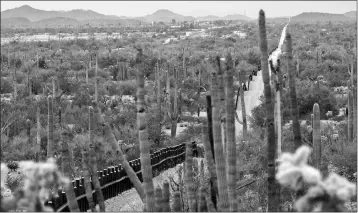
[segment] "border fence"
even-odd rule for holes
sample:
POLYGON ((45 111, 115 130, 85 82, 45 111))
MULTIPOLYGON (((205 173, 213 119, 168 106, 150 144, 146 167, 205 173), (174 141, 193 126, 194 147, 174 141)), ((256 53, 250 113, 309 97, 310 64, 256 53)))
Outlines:
MULTIPOLYGON (((101 171, 97 171, 103 194, 105 200, 112 198, 132 188, 133 186, 122 166, 119 165, 110 167, 101 171)), ((186 147, 184 142, 182 144, 161 149, 151 154, 151 163, 154 177, 158 176, 161 172, 173 167, 185 161, 185 157, 186 147)), ((78 204, 81 212, 85 212, 90 208, 86 197, 84 185, 84 177, 80 179, 76 179, 72 181, 78 204)), ((55 212, 69 212, 69 209, 65 192, 60 190, 48 201, 44 204, 53 208, 55 212)), ((143 181, 141 171, 141 163, 139 158, 128 162, 136 173, 141 182, 143 181)), ((97 198, 92 181, 91 179, 92 192, 94 203, 98 204, 97 198)), ((195 157, 198 157, 197 143, 194 140, 193 145, 193 153, 195 157)))

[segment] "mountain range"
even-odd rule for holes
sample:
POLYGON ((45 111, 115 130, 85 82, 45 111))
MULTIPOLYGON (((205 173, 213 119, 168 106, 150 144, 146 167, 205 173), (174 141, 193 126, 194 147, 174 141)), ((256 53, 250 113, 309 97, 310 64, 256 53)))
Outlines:
MULTIPOLYGON (((77 9, 69 11, 48 11, 36 9, 26 5, 20 7, 6 10, 1 13, 1 27, 22 26, 56 26, 60 25, 73 26, 84 24, 97 25, 105 25, 109 24, 116 25, 136 25, 142 23, 152 23, 153 21, 158 22, 170 23, 174 20, 177 22, 201 20, 199 21, 231 20, 241 20, 250 21, 255 19, 239 14, 233 14, 220 17, 212 15, 197 17, 181 15, 165 9, 158 10, 152 14, 140 17, 130 17, 101 14, 91 10, 85 10, 77 9)), ((356 11, 352 11, 342 14, 314 13, 316 12, 302 13, 296 16, 291 17, 291 21, 303 21, 307 22, 326 21, 351 21, 356 19, 356 11)), ((287 20, 288 17, 279 17, 275 18, 267 18, 272 21, 278 21, 287 20)))

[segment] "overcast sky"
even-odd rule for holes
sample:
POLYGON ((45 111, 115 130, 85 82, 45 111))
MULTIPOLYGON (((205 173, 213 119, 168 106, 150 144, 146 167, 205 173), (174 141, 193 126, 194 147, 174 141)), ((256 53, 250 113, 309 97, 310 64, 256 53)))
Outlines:
POLYGON ((344 13, 357 9, 356 1, 1 1, 1 11, 27 5, 37 9, 48 10, 62 10, 66 11, 74 9, 92 10, 107 15, 127 16, 132 17, 142 16, 150 14, 160 9, 167 9, 182 15, 198 16, 213 15, 222 16, 230 14, 244 14, 246 10, 246 15, 252 18, 256 18, 260 9, 264 10, 267 17, 294 16, 304 12, 344 13))

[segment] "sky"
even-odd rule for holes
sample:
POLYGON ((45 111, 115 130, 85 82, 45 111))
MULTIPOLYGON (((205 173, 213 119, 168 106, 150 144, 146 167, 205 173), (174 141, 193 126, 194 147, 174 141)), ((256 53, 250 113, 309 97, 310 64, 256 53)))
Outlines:
POLYGON ((223 16, 231 14, 245 14, 252 18, 258 17, 259 10, 262 9, 265 11, 266 17, 271 17, 294 16, 304 12, 343 13, 358 9, 356 1, 5 1, 1 0, 1 11, 18 7, 24 5, 28 5, 34 8, 44 10, 59 10, 66 11, 76 9, 92 10, 101 14, 134 17, 142 16, 151 14, 160 9, 167 9, 179 14, 197 17, 200 16, 212 15, 223 16))

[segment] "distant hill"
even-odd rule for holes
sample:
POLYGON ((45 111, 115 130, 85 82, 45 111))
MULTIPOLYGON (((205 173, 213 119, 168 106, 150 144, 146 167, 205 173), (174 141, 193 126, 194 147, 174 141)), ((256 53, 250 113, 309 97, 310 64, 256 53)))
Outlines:
POLYGON ((1 27, 27 27, 31 25, 32 23, 26 18, 17 17, 15 18, 7 18, 1 19, 1 27))
POLYGON ((190 16, 184 16, 173 12, 169 10, 161 9, 150 15, 135 18, 135 19, 140 20, 151 23, 151 22, 155 21, 156 22, 160 22, 169 23, 173 21, 171 20, 175 19, 176 22, 190 21, 194 21, 195 19, 194 17, 190 16))
POLYGON ((305 22, 309 23, 316 22, 324 22, 333 21, 331 22, 340 21, 351 21, 355 19, 346 16, 342 14, 331 14, 327 13, 309 12, 305 12, 291 18, 291 21, 294 22, 305 22))
POLYGON ((115 16, 109 16, 101 14, 98 13, 90 10, 74 10, 62 12, 60 11, 48 11, 36 9, 26 5, 20 7, 3 11, 2 13, 1 11, 1 19, 6 18, 10 18, 21 17, 26 18, 32 22, 41 20, 46 19, 59 17, 70 18, 75 19, 79 21, 91 19, 120 19, 119 17, 115 16))
POLYGON ((356 17, 357 11, 352 11, 342 14, 347 17, 356 19, 356 17))
POLYGON ((233 14, 231 15, 227 15, 222 18, 225 20, 253 20, 253 19, 248 17, 244 15, 238 14, 233 14))
POLYGON ((208 16, 198 17, 196 17, 197 20, 204 21, 209 21, 220 20, 220 17, 219 16, 209 15, 208 16))
POLYGON ((53 17, 55 18, 50 18, 41 20, 34 22, 32 22, 32 26, 41 27, 46 27, 63 26, 75 26, 80 25, 80 22, 75 19, 71 18, 63 17, 53 17))

